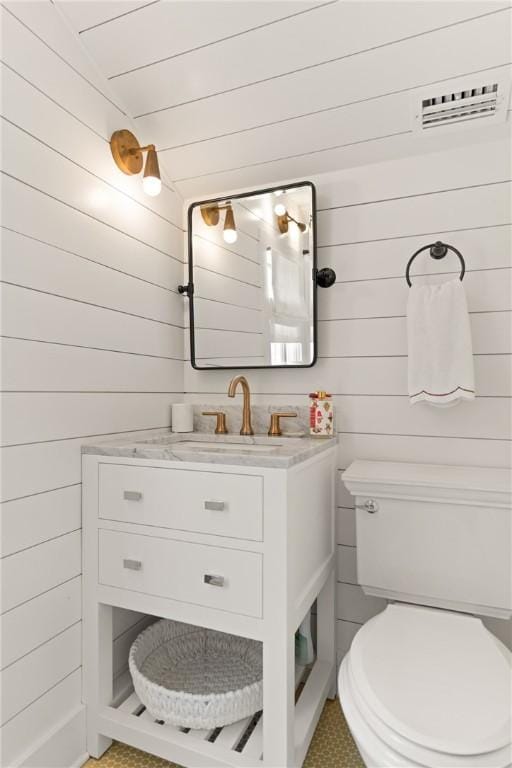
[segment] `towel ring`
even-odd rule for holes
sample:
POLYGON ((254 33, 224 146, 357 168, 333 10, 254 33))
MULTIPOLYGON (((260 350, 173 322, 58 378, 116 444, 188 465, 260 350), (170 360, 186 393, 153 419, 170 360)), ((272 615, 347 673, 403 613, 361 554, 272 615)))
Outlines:
POLYGON ((408 286, 411 287, 412 285, 410 278, 410 269, 415 257, 429 248, 431 257, 438 260, 444 258, 449 250, 455 253, 459 258, 461 266, 460 280, 463 280, 465 273, 465 262, 461 252, 453 246, 443 243, 440 241, 436 241, 435 243, 424 246, 415 252, 408 261, 405 275, 408 286))

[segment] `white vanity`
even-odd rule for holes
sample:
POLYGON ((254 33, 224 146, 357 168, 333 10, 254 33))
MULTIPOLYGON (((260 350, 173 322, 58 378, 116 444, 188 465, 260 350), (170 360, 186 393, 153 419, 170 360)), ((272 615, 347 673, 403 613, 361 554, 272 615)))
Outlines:
POLYGON ((98 758, 114 738, 186 767, 209 768, 216 766, 276 767, 301 766, 326 698, 335 694, 334 561, 334 490, 336 439, 223 437, 195 433, 181 436, 168 434, 147 442, 103 444, 84 448, 83 463, 84 590, 84 685, 87 708, 88 752, 98 758), (249 734, 250 718, 215 731, 188 731, 154 722, 130 689, 117 696, 113 689, 112 658, 112 608, 116 606, 251 638, 263 642, 264 696, 263 715, 249 734), (318 619, 317 659, 295 704, 295 631, 316 598, 318 619))

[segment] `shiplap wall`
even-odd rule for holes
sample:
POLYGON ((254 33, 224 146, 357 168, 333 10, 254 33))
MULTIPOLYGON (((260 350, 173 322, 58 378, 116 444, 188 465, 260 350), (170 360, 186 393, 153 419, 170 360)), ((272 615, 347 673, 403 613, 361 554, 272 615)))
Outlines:
MULTIPOLYGON (((511 324, 511 235, 510 142, 500 141, 465 146, 455 150, 355 168, 342 172, 314 177, 318 195, 318 266, 332 266, 337 272, 337 284, 328 290, 319 289, 319 361, 311 370, 247 371, 255 402, 307 404, 307 393, 317 387, 333 392, 339 441, 339 473, 356 458, 472 465, 505 466, 510 465, 511 324), (467 271, 464 283, 471 315, 478 398, 445 411, 423 404, 412 407, 408 403, 405 310, 408 291, 403 272, 409 256, 419 247, 438 238, 455 245, 465 254, 467 271)), ((364 595, 356 580, 356 546, 353 501, 339 478, 337 506, 338 579, 337 606, 339 653, 343 655, 360 625, 383 607, 385 601, 364 595)), ((185 365, 185 397, 192 402, 223 403, 231 372, 198 372, 185 365)), ((416 263, 412 273, 444 272, 444 279, 455 278, 459 263, 454 256, 436 264, 427 256, 416 263)), ((510 624, 491 620, 488 624, 510 644, 510 624)))
MULTIPOLYGON (((130 126, 127 117, 87 59, 53 3, 6 3, 1 11, 3 55, 2 74, 2 418, 2 648, 0 682, 2 693, 2 765, 68 767, 85 756, 84 717, 81 702, 81 489, 80 444, 92 436, 157 429, 169 425, 171 402, 183 399, 183 299, 176 293, 183 274, 181 200, 169 186, 155 199, 142 194, 141 179, 124 177, 113 164, 107 140, 114 129, 130 126)), ((129 645, 145 620, 130 611, 115 614, 115 673, 123 672, 129 645)))

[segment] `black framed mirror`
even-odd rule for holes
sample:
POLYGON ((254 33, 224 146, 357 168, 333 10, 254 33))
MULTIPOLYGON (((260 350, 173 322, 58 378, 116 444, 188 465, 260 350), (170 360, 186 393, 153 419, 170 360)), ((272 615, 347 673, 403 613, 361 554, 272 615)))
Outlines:
POLYGON ((316 197, 314 185, 308 181, 291 184, 196 202, 188 208, 188 255, 189 285, 179 287, 189 298, 191 365, 198 370, 225 369, 310 367, 315 364, 317 355, 317 285, 332 285, 331 270, 316 271, 316 197))

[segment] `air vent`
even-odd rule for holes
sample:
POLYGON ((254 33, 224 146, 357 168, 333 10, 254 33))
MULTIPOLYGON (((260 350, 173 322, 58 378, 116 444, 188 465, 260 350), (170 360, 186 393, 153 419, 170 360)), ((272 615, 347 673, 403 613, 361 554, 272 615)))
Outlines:
POLYGON ((457 87, 452 90, 447 90, 443 93, 424 92, 420 94, 415 93, 415 106, 414 113, 416 130, 425 131, 472 121, 498 122, 506 119, 506 104, 508 100, 509 85, 503 82, 493 81, 468 87, 469 83, 449 83, 457 87), (421 107, 418 111, 418 99, 421 107))

